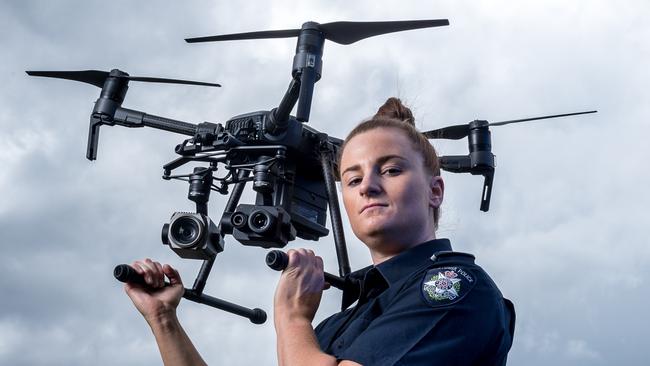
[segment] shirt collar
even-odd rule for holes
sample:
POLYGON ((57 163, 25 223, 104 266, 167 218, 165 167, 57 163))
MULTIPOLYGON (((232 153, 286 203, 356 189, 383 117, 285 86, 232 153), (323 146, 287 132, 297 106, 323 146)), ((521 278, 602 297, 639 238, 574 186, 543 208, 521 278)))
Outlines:
POLYGON ((412 273, 417 269, 431 262, 432 256, 436 253, 443 251, 451 251, 451 245, 449 239, 434 239, 415 246, 375 266, 387 282, 389 286, 412 273))
POLYGON ((346 308, 360 297, 365 298, 369 296, 376 296, 388 287, 422 267, 430 263, 434 254, 443 251, 451 251, 451 245, 449 239, 434 239, 415 246, 383 262, 376 266, 372 265, 353 272, 349 276, 349 286, 343 291, 342 302, 342 310, 346 308))

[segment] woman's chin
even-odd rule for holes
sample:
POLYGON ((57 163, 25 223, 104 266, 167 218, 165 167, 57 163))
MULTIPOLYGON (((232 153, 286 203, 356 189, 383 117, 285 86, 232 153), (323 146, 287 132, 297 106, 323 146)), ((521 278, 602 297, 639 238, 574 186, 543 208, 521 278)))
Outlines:
POLYGON ((417 243, 426 237, 426 233, 419 232, 425 224, 416 226, 411 222, 387 220, 385 218, 375 217, 374 218, 364 221, 362 226, 354 230, 356 236, 369 247, 370 250, 380 250, 384 246, 394 247, 396 245, 403 249, 404 245, 409 246, 417 243))
POLYGON ((359 231, 363 233, 367 236, 381 236, 385 232, 389 230, 391 223, 389 219, 384 216, 380 215, 376 215, 374 216, 366 217, 363 221, 359 231))
POLYGON ((376 243, 392 242, 405 234, 404 230, 388 225, 384 222, 377 221, 371 224, 365 225, 361 231, 357 235, 361 241, 365 243, 370 246, 376 243))

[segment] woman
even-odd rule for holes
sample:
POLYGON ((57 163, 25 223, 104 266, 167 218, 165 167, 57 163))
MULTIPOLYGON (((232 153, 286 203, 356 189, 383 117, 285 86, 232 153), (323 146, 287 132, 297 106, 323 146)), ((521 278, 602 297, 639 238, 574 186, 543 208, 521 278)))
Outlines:
MULTIPOLYGON (((274 319, 277 336, 277 349, 279 365, 473 365, 504 365, 514 330, 514 311, 511 303, 502 297, 497 287, 469 254, 452 252, 449 241, 435 237, 444 190, 437 155, 427 139, 415 129, 412 113, 397 98, 389 98, 373 118, 360 124, 352 131, 343 144, 339 164, 343 200, 354 234, 369 248, 373 265, 351 274, 361 285, 356 305, 330 317, 314 329, 311 323, 319 305, 324 284, 322 259, 308 249, 288 250, 289 264, 280 277, 274 300, 274 319)), ((155 291, 127 283, 126 290, 153 330, 165 364, 198 364, 203 362, 175 317, 175 310, 182 294, 182 285, 175 269, 147 260, 132 264, 155 291), (164 273, 173 285, 161 289, 164 273)))

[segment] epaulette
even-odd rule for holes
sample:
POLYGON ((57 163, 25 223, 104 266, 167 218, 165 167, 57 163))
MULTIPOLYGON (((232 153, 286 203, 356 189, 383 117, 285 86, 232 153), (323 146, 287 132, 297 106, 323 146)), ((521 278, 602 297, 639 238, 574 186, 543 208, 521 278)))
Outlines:
POLYGON ((432 255, 431 259, 436 265, 440 265, 452 263, 463 264, 475 264, 475 256, 471 254, 467 253, 451 251, 441 251, 432 255))

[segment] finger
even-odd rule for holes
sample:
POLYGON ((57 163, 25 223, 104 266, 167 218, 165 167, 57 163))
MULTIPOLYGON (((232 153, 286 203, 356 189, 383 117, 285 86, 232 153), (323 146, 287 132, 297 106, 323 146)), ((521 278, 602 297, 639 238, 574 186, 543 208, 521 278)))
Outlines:
POLYGON ((331 288, 331 284, 328 282, 324 282, 323 290, 327 290, 331 288))
POLYGON ((323 289, 327 289, 329 288, 329 284, 325 285, 324 276, 324 268, 323 259, 319 256, 315 256, 314 259, 314 274, 317 278, 318 281, 323 281, 323 289))
POLYGON ((135 262, 143 269, 143 270, 145 274, 151 274, 154 270, 154 266, 151 264, 149 264, 144 260, 140 261, 135 262))
POLYGON ((301 255, 299 251, 294 249, 290 249, 287 253, 288 259, 287 267, 284 269, 288 268, 295 267, 299 266, 301 255))
POLYGON ((167 264, 165 264, 162 269, 165 275, 170 281, 171 284, 174 280, 176 280, 177 273, 174 268, 167 264))
POLYGON ((151 287, 155 287, 155 282, 156 282, 154 274, 154 266, 149 264, 144 261, 138 261, 137 260, 136 265, 140 267, 142 271, 141 275, 142 274, 146 284, 151 287))
POLYGON ((166 263, 163 267, 163 270, 165 274, 170 281, 171 286, 172 285, 176 285, 178 284, 182 285, 182 282, 181 277, 178 271, 166 263))
POLYGON ((163 287, 164 285, 164 273, 162 269, 162 265, 158 262, 154 261, 151 261, 151 265, 152 263, 154 267, 154 279, 156 283, 156 287, 163 287))
POLYGON ((299 253, 300 259, 300 266, 303 267, 307 267, 312 266, 313 259, 314 255, 313 251, 303 248, 298 248, 297 251, 299 253))
POLYGON ((165 286, 165 273, 162 269, 162 264, 161 264, 157 262, 153 262, 153 263, 156 267, 156 279, 158 280, 157 287, 161 287, 165 286))
POLYGON ((149 284, 147 280, 147 276, 148 277, 146 268, 141 261, 136 261, 132 263, 131 267, 135 269, 137 273, 141 275, 145 282, 145 284, 149 284))
POLYGON ((139 274, 142 275, 144 275, 144 270, 139 266, 140 261, 133 261, 130 266, 139 274))
POLYGON ((149 258, 146 258, 143 263, 147 268, 152 278, 152 282, 153 282, 152 286, 157 288, 164 286, 164 274, 162 270, 162 265, 158 262, 153 261, 149 258))
POLYGON ((297 250, 301 255, 306 257, 310 257, 314 255, 314 253, 312 250, 304 248, 298 248, 297 250))
POLYGON ((314 251, 310 249, 304 249, 305 256, 306 258, 305 262, 305 266, 309 266, 312 270, 315 269, 322 268, 322 258, 320 261, 320 268, 319 265, 319 257, 315 255, 314 251))

